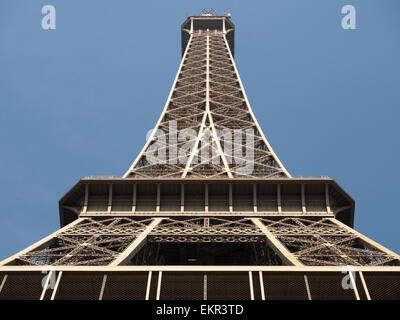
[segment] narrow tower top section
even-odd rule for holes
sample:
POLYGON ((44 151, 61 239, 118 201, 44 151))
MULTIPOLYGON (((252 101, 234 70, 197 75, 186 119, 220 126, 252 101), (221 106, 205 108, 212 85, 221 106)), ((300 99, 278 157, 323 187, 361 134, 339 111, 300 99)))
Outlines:
POLYGON ((123 178, 199 178, 203 179, 222 178, 255 178, 270 179, 291 177, 272 149, 264 135, 252 111, 232 56, 234 27, 228 16, 212 16, 208 11, 206 15, 188 17, 182 26, 182 46, 184 50, 181 63, 163 111, 155 127, 141 152, 125 174, 123 178))
POLYGON ((181 27, 182 33, 182 56, 183 56, 191 34, 198 32, 209 30, 214 31, 216 30, 225 34, 232 54, 234 57, 234 35, 235 25, 231 21, 231 15, 229 14, 221 16, 213 16, 211 12, 207 12, 200 16, 189 16, 184 22, 181 27))

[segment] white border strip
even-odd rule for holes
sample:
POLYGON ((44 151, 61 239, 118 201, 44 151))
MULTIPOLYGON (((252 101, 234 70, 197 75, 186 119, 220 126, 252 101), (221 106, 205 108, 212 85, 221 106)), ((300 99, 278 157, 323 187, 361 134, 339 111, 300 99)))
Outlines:
MULTIPOLYGON (((141 266, 58 266, 51 266, 51 269, 57 271, 93 272, 100 271, 98 272, 145 271, 167 271, 165 272, 178 271, 188 272, 195 271, 224 271, 228 272, 241 271, 245 272, 252 271, 277 272, 343 272, 343 266, 256 266, 252 265, 246 266, 215 266, 211 265, 197 266, 163 266, 159 265, 141 266)), ((400 272, 400 266, 352 266, 352 270, 364 272, 400 272)), ((0 266, 0 272, 19 272, 23 271, 40 272, 44 270, 48 270, 49 266, 0 266)))

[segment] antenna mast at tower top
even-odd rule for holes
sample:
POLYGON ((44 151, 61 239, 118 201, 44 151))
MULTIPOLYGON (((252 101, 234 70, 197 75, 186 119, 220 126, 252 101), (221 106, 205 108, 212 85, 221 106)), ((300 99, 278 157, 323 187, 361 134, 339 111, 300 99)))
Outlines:
POLYGON ((208 9, 203 9, 202 12, 202 16, 213 16, 215 11, 214 9, 206 10, 208 9))

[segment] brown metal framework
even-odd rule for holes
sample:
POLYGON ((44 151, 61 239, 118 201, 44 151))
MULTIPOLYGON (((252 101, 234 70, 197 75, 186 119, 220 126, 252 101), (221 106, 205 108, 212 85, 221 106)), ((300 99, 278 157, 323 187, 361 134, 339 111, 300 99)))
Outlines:
MULTIPOLYGON (((188 17, 182 26, 182 60, 164 109, 155 129, 137 158, 122 178, 83 178, 60 201, 61 229, 0 263, 0 299, 18 297, 18 280, 35 281, 38 271, 48 268, 58 278, 52 292, 40 290, 34 282, 26 298, 54 299, 58 295, 67 298, 139 298, 143 299, 182 298, 217 299, 232 298, 257 299, 274 298, 342 298, 371 299, 368 284, 379 298, 378 282, 383 283, 384 275, 396 282, 399 278, 400 256, 359 233, 353 229, 354 200, 331 178, 292 178, 272 149, 261 130, 251 109, 233 59, 234 26, 227 16, 188 17), (343 278, 338 272, 342 266, 353 266, 360 277, 351 274, 351 282, 358 286, 350 293, 339 290, 327 294, 343 278), (158 156, 164 155, 163 160, 153 163, 148 160, 149 154, 153 154, 156 146, 158 156), (119 293, 119 287, 131 282, 138 286, 119 293), (89 290, 83 285, 90 277, 97 286, 89 290), (221 283, 229 283, 231 292, 221 291, 221 283), (237 139, 229 140, 228 132, 235 132, 237 139), (244 165, 251 165, 251 172, 242 171, 244 165), (193 280, 193 289, 183 285, 193 280), (325 293, 320 290, 321 285, 329 287, 325 293), (174 289, 167 289, 171 282, 176 284, 174 289), (245 143, 249 137, 253 144, 245 143)), ((399 291, 382 295, 400 297, 399 291)))
MULTIPOLYGON (((221 30, 200 29, 192 31, 175 81, 164 110, 151 137, 146 145, 124 177, 147 178, 151 177, 164 178, 179 177, 183 178, 248 177, 259 177, 268 178, 280 176, 285 177, 291 177, 277 157, 263 134, 252 112, 233 59, 225 34, 233 29, 221 30), (178 137, 190 128, 196 138, 190 150, 190 154, 183 162, 177 150, 182 150, 187 141, 178 139, 175 145, 169 141, 171 121, 176 121, 176 129, 178 137), (233 160, 225 154, 227 146, 225 132, 240 132, 242 143, 235 141, 230 141, 229 148, 234 149, 235 144, 240 143, 240 154, 233 160), (149 151, 153 152, 153 145, 157 142, 159 153, 165 154, 165 162, 152 164, 145 159, 149 151), (250 161, 253 168, 252 173, 244 174, 237 170, 249 159, 245 159, 245 152, 249 152, 254 155, 250 161), (250 130, 248 139, 254 141, 252 146, 245 147, 246 130, 250 130), (210 155, 194 162, 202 152, 210 153, 210 155)), ((226 21, 225 17, 222 22, 226 21)))

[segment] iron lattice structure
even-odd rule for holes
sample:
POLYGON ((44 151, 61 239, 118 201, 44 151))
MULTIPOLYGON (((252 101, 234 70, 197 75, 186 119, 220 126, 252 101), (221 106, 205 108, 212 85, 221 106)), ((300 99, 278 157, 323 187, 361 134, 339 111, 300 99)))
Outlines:
MULTIPOLYGON (((21 279, 31 284, 24 297, 46 299, 63 298, 201 298, 230 298, 265 299, 268 294, 276 298, 371 298, 371 289, 376 298, 381 294, 382 278, 398 281, 400 256, 353 229, 354 200, 332 178, 293 178, 279 160, 261 130, 252 111, 234 62, 234 26, 229 17, 207 15, 191 16, 182 24, 182 60, 161 117, 142 151, 122 178, 83 178, 59 201, 61 229, 0 263, 0 298, 21 297, 21 279), (356 286, 350 295, 338 287, 341 266, 351 266, 360 274, 358 279, 350 278, 356 286), (34 279, 38 278, 36 272, 48 267, 57 278, 55 287, 40 289, 34 279), (222 291, 226 284, 230 291, 222 291), (329 288, 321 291, 321 285, 329 288)), ((400 292, 395 291, 382 295, 386 297, 400 297, 400 292)))
POLYGON ((132 166, 124 177, 146 178, 153 177, 161 178, 184 177, 208 178, 223 177, 260 177, 267 178, 279 176, 286 177, 291 177, 273 151, 261 130, 250 107, 232 56, 225 34, 233 30, 229 29, 224 32, 218 30, 200 29, 192 32, 172 89, 165 108, 157 124, 157 128, 132 166), (178 150, 182 150, 187 141, 182 139, 172 144, 169 138, 172 130, 176 130, 178 138, 189 128, 194 137, 189 156, 180 155, 178 150), (165 155, 165 162, 150 163, 147 159, 148 152, 153 152, 156 143, 158 152, 165 155), (239 169, 243 167, 243 163, 251 161, 252 171, 244 175, 239 169), (230 134, 235 131, 240 137, 232 141, 230 134), (231 156, 232 148, 239 151, 234 160, 231 156), (250 160, 245 158, 246 152, 253 154, 250 160), (246 139, 252 141, 251 145, 245 146, 246 139), (176 121, 176 127, 171 128, 171 121, 176 121))

